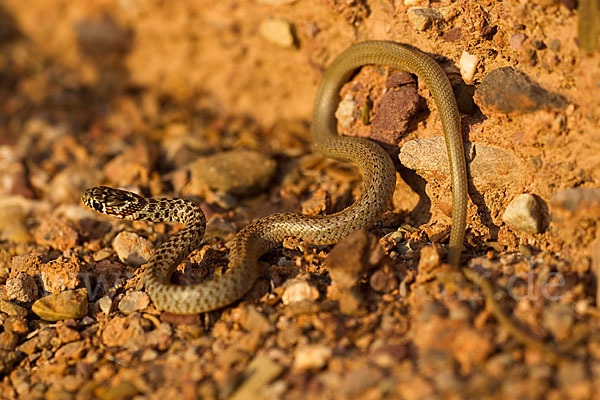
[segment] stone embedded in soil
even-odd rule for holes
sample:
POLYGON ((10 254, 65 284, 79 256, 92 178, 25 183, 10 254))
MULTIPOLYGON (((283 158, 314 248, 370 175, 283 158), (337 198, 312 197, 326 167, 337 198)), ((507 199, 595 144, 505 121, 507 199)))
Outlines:
MULTIPOLYGON (((508 188, 518 186, 523 178, 522 173, 523 165, 512 151, 495 146, 476 143, 464 143, 465 152, 472 182, 476 189, 482 192, 489 189, 508 188), (472 153, 475 156, 469 157, 472 153)), ((445 140, 442 136, 433 138, 417 139, 406 142, 400 151, 399 158, 404 167, 415 170, 427 180, 439 180, 442 175, 449 178, 450 174, 445 140)))
POLYGON ((282 295, 282 300, 283 304, 287 305, 298 302, 305 301, 313 301, 319 298, 319 293, 318 289, 303 279, 296 278, 291 280, 286 281, 284 291, 282 295))
POLYGON ((412 25, 415 30, 419 31, 423 31, 431 27, 433 21, 440 20, 443 18, 442 14, 434 8, 424 7, 412 7, 407 10, 407 16, 412 25))
POLYGON ((41 246, 47 246, 64 252, 75 247, 78 237, 77 231, 68 223, 66 221, 44 218, 34 231, 34 238, 37 244, 41 246))
POLYGON ((72 255, 70 260, 63 256, 42 265, 40 269, 40 275, 44 290, 50 293, 57 293, 69 289, 75 289, 80 283, 81 273, 85 270, 84 266, 75 255, 72 255))
POLYGON ((419 96, 417 92, 416 86, 403 86, 398 88, 390 89, 383 94, 377 103, 374 110, 370 138, 384 143, 397 145, 408 130, 408 125, 411 118, 416 114, 419 109, 419 96))
POLYGON ((118 308, 123 314, 128 315, 136 311, 140 311, 146 308, 150 303, 150 299, 148 295, 144 292, 138 291, 134 291, 128 293, 122 297, 118 305, 118 308))
POLYGON ((15 300, 26 303, 34 301, 38 296, 38 289, 35 278, 25 273, 19 271, 9 277, 4 286, 4 290, 6 295, 9 300, 15 300))
POLYGON ((241 196, 254 194, 263 191, 271 181, 276 171, 277 165, 275 161, 261 153, 250 150, 231 150, 200 158, 190 167, 191 173, 191 179, 186 191, 192 194, 201 194, 208 188, 215 191, 241 196))
POLYGON ((126 264, 134 267, 138 267, 148 262, 153 252, 153 246, 150 241, 132 232, 124 232, 119 233, 114 239, 112 245, 120 260, 126 264))
POLYGON ((27 309, 23 307, 8 301, 4 300, 0 300, 0 312, 2 312, 10 316, 26 316, 28 313, 27 309))
POLYGON ((110 296, 106 295, 101 298, 97 301, 97 303, 99 307, 104 314, 109 315, 112 309, 113 302, 110 296))
POLYGON ((486 75, 482 82, 475 91, 475 100, 478 105, 486 115, 492 113, 497 112, 506 114, 515 113, 527 113, 546 108, 557 109, 564 108, 567 104, 565 99, 559 95, 550 92, 534 83, 524 74, 515 70, 510 67, 504 67, 492 71, 486 75))
POLYGON ((579 213, 590 215, 600 215, 600 188, 570 188, 558 192, 551 198, 550 203, 552 207, 553 214, 558 213, 561 218, 568 218, 570 214, 579 213))
POLYGON ((569 304, 553 303, 548 307, 544 308, 542 315, 542 320, 544 327, 550 331, 556 340, 562 341, 568 339, 570 335, 572 326, 575 320, 575 312, 574 307, 569 304))
POLYGON ((473 79, 476 71, 477 66, 479 62, 479 57, 476 55, 471 55, 464 50, 459 60, 460 72, 462 77, 465 83, 469 84, 473 83, 473 79))
POLYGON ((41 318, 47 321, 56 321, 68 319, 77 319, 81 318, 87 314, 88 308, 87 289, 81 289, 64 291, 64 292, 43 297, 35 302, 32 307, 32 311, 41 318))
POLYGON ((534 234, 540 233, 542 225, 542 212, 538 201, 534 195, 524 193, 519 195, 512 200, 507 207, 502 217, 504 222, 523 232, 534 234))
POLYGON ((336 244, 327 257, 325 263, 334 284, 338 285, 344 288, 350 288, 356 284, 363 274, 371 270, 383 260, 385 253, 375 236, 369 233, 365 230, 360 230, 349 235, 337 244, 336 244))
POLYGON ((264 20, 260 23, 259 31, 262 37, 271 42, 284 48, 289 48, 293 47, 295 42, 291 23, 281 18, 269 17, 264 20))
POLYGON ((324 367, 333 354, 332 349, 326 345, 320 344, 311 344, 309 345, 304 345, 296 348, 294 355, 294 360, 292 368, 297 371, 318 370, 324 367))

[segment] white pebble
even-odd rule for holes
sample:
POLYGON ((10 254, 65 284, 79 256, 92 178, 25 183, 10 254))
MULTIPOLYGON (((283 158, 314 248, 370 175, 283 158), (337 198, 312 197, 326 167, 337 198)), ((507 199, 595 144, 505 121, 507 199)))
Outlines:
POLYGON ((316 370, 323 368, 332 355, 332 351, 330 347, 320 344, 316 344, 312 345, 307 345, 296 349, 294 357, 293 369, 297 371, 316 370))
POLYGON ((352 95, 346 93, 346 96, 341 100, 335 113, 335 117, 337 118, 338 122, 342 128, 349 128, 355 120, 354 111, 357 104, 352 95))
POLYGON ((319 293, 317 289, 304 280, 296 279, 296 280, 289 282, 287 286, 282 295, 282 300, 283 304, 287 305, 293 303, 303 301, 314 301, 319 297, 319 293))
POLYGON ((461 75, 465 83, 472 84, 476 69, 479 61, 479 57, 475 55, 470 54, 465 51, 464 50, 459 61, 460 71, 461 75))
POLYGON ((294 38, 291 25, 287 20, 271 17, 269 17, 262 22, 259 28, 260 34, 266 39, 273 43, 285 48, 291 48, 294 44, 294 38))
POLYGON ((541 213, 540 206, 536 198, 530 194, 521 194, 513 199, 506 209, 502 218, 504 222, 523 232, 532 233, 539 233, 541 228, 541 213))
POLYGON ((112 245, 120 260, 126 264, 134 267, 138 267, 145 263, 150 259, 153 249, 152 243, 146 239, 132 232, 120 232, 114 239, 112 245))

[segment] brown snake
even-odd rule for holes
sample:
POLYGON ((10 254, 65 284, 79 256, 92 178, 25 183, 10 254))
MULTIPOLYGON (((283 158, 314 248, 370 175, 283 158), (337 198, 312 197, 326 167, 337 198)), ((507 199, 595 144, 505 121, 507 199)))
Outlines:
POLYGON ((368 41, 353 45, 340 54, 327 69, 317 93, 312 118, 312 135, 316 148, 325 155, 343 161, 351 161, 358 165, 363 175, 363 192, 353 205, 333 215, 313 216, 291 213, 274 214, 254 221, 241 230, 234 239, 231 247, 229 269, 224 275, 196 284, 183 286, 169 283, 170 276, 178 264, 199 246, 205 229, 205 216, 197 205, 182 199, 149 199, 132 193, 106 187, 97 187, 86 190, 82 195, 82 202, 96 211, 121 218, 133 220, 142 219, 157 222, 181 222, 187 225, 156 250, 148 263, 144 277, 145 288, 158 309, 180 314, 200 313, 223 307, 237 300, 251 289, 259 273, 258 260, 261 255, 275 247, 287 237, 294 237, 316 244, 333 244, 356 230, 370 227, 389 205, 395 188, 395 168, 390 158, 380 146, 366 139, 338 136, 334 114, 339 102, 339 91, 343 85, 359 67, 369 64, 385 65, 413 73, 425 82, 432 94, 442 121, 451 168, 453 197, 452 224, 449 247, 449 264, 458 267, 465 230, 467 197, 466 169, 458 109, 450 83, 440 66, 429 56, 400 44, 384 41, 368 41))

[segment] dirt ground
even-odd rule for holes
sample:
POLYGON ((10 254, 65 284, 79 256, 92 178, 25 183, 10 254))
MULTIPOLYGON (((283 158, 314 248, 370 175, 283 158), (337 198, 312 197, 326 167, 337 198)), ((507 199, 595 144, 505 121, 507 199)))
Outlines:
POLYGON ((592 399, 600 392, 600 331, 596 271, 600 271, 600 61, 594 16, 600 15, 600 3, 594 0, 478 1, 378 0, 266 0, 180 1, 99 0, 90 2, 1 0, 0 11, 0 398, 88 399, 199 398, 275 399, 280 398, 363 398, 367 399, 506 398, 592 399), (354 167, 320 156, 311 144, 310 118, 317 87, 328 64, 350 44, 369 39, 390 40, 412 45, 433 56, 448 74, 459 99, 464 139, 470 143, 471 185, 463 264, 488 279, 475 286, 444 264, 450 224, 451 195, 448 172, 437 164, 445 149, 433 145, 442 134, 441 121, 426 85, 381 67, 364 68, 342 91, 342 97, 351 107, 340 133, 381 138, 396 162, 398 180, 392 208, 369 232, 361 231, 333 246, 310 246, 292 238, 261 258, 262 274, 248 295, 229 307, 203 315, 177 316, 155 310, 140 280, 150 253, 182 226, 121 221, 89 211, 79 202, 82 190, 101 184, 155 196, 185 197, 202 205, 209 224, 202 247, 180 266, 173 279, 180 283, 199 281, 227 271, 227 243, 250 221, 277 212, 331 213, 347 207, 360 193, 360 174, 354 167), (520 194, 530 194, 534 229, 508 221, 507 207, 520 194), (383 117, 398 107, 401 90, 416 99, 401 131, 383 117), (494 82, 497 71, 509 71, 507 81, 494 82), (419 143, 433 143, 418 155, 419 143), (515 76, 527 78, 511 89, 515 76), (400 151, 416 162, 408 166, 400 151), (209 180, 202 172, 214 166, 209 180), (402 80, 402 88, 389 86, 402 80))

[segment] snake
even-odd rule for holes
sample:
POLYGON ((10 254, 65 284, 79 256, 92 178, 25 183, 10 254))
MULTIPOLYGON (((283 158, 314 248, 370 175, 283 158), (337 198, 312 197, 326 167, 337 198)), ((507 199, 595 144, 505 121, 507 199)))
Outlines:
POLYGON ((184 227, 160 246, 149 259, 142 277, 145 289, 157 309, 176 314, 191 314, 202 313, 222 308, 240 299, 252 288, 260 273, 258 260, 262 255, 276 247, 286 238, 293 237, 315 245, 330 245, 336 243, 353 232, 371 227, 390 205, 395 188, 396 170, 392 160, 381 146, 365 138, 338 136, 335 112, 340 100, 339 91, 360 67, 371 64, 387 66, 414 74, 425 83, 430 91, 442 121, 450 166, 452 189, 452 222, 448 247, 448 263, 458 268, 466 227, 467 199, 466 165, 461 132, 460 117, 452 87, 442 68, 428 55, 407 45, 389 41, 365 41, 353 45, 338 55, 325 71, 317 92, 312 115, 311 133, 315 147, 325 156, 356 164, 363 175, 363 191, 353 204, 336 213, 325 215, 308 215, 286 212, 273 214, 252 221, 236 234, 230 246, 228 270, 224 273, 205 281, 189 285, 180 285, 169 282, 175 267, 200 246, 205 231, 206 219, 200 207, 188 200, 177 198, 149 198, 130 192, 103 186, 87 189, 81 197, 83 203, 95 211, 123 219, 183 223, 184 227))

